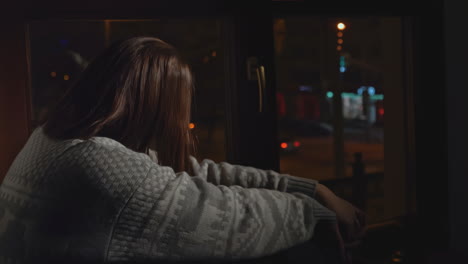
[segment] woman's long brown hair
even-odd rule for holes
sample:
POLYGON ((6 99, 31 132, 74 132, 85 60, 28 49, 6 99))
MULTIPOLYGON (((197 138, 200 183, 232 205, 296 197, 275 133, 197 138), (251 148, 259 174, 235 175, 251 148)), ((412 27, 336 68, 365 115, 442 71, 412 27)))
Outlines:
POLYGON ((176 50, 170 45, 156 38, 146 37, 135 37, 114 43, 92 62, 83 73, 80 78, 65 94, 55 107, 50 110, 44 125, 44 132, 50 137, 60 139, 70 139, 74 138, 87 139, 96 136, 109 137, 121 143, 134 151, 147 153, 150 148, 155 148, 158 153, 158 160, 161 165, 170 166, 176 171, 190 171, 189 165, 189 158, 193 150, 193 142, 188 125, 190 120, 191 99, 193 90, 192 75, 188 65, 182 61, 176 50))

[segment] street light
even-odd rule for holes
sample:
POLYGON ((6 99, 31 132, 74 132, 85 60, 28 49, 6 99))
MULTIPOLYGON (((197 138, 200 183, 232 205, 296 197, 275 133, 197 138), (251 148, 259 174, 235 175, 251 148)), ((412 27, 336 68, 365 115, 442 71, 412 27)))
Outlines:
POLYGON ((337 36, 338 37, 337 42, 337 46, 336 48, 338 52, 341 52, 343 48, 342 46, 344 41, 343 38, 343 31, 346 27, 346 25, 344 23, 340 22, 338 24, 337 22, 337 27, 338 31, 337 36))
POLYGON ((347 26, 343 23, 341 22, 340 21, 337 25, 338 30, 344 30, 346 27, 347 26))
POLYGON ((343 75, 346 70, 346 63, 345 58, 343 55, 343 47, 344 43, 343 36, 343 31, 346 27, 345 23, 339 22, 336 26, 338 31, 337 34, 337 44, 336 49, 339 55, 339 72, 337 85, 335 90, 330 93, 327 93, 327 97, 332 99, 333 111, 334 115, 333 122, 334 127, 333 131, 335 160, 336 168, 335 172, 337 178, 344 177, 345 173, 344 135, 343 104, 342 100, 343 84, 343 75))

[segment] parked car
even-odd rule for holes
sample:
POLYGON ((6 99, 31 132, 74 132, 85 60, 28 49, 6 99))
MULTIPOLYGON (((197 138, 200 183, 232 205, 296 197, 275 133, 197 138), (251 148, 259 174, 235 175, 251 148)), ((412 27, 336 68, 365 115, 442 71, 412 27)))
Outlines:
POLYGON ((284 131, 290 135, 305 137, 321 137, 328 136, 332 135, 333 131, 332 126, 322 122, 310 120, 305 120, 289 119, 283 118, 278 121, 280 131, 284 131))

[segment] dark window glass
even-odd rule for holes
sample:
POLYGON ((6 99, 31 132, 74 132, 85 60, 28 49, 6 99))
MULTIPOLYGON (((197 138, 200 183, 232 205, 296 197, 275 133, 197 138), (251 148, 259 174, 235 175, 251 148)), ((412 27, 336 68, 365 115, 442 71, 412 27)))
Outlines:
POLYGON ((87 21, 83 20, 65 21, 35 21, 30 23, 31 57, 33 126, 44 115, 50 105, 57 100, 64 90, 75 81, 91 60, 113 41, 132 36, 152 36, 160 38, 176 47, 191 66, 195 76, 195 83, 196 87, 192 112, 192 122, 186 125, 193 127, 198 143, 197 158, 208 158, 218 161, 225 160, 224 139, 225 130, 224 121, 224 63, 223 46, 220 35, 220 21, 213 19, 156 19, 154 20, 111 20, 87 21))

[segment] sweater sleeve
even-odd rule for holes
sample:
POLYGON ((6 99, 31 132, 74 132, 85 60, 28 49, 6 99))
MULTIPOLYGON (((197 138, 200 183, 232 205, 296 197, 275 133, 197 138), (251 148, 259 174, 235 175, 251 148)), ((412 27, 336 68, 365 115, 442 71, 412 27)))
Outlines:
POLYGON ((148 260, 162 259, 171 260, 222 260, 254 258, 269 255, 309 240, 313 235, 316 224, 321 220, 335 221, 335 214, 307 195, 300 193, 287 193, 274 190, 251 188, 244 188, 238 185, 216 185, 199 176, 190 176, 184 172, 176 174, 170 167, 153 166, 145 179, 124 208, 115 227, 108 254, 108 260, 133 260, 137 257, 148 260))
POLYGON ((271 170, 263 170, 248 166, 234 165, 225 162, 217 163, 211 160, 206 159, 199 163, 194 157, 191 157, 191 164, 195 175, 204 179, 212 184, 230 186, 237 185, 246 188, 262 188, 291 193, 298 192, 302 193, 314 198, 317 181, 312 179, 307 179, 285 174, 281 174, 271 170))

